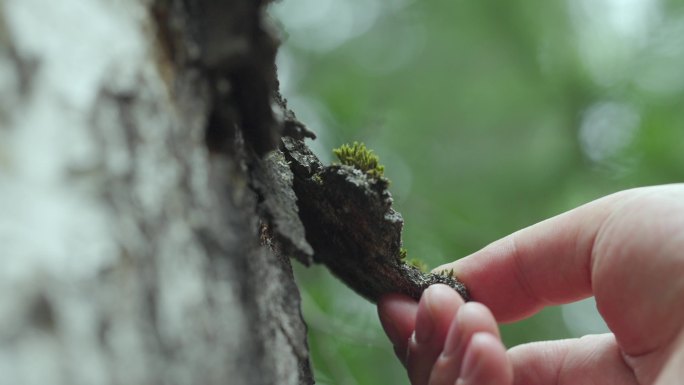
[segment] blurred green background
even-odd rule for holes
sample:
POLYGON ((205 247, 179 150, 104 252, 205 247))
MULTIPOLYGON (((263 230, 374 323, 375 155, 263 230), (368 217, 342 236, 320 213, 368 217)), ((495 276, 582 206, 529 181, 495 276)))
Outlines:
MULTIPOLYGON (((324 161, 331 161, 331 149, 347 141, 362 140, 380 156, 392 185, 396 209, 405 216, 404 243, 411 257, 420 257, 432 267, 462 257, 511 232, 604 195, 630 187, 684 181, 684 1, 633 0, 503 1, 429 0, 283 0, 271 7, 271 15, 282 31, 284 43, 278 58, 281 89, 299 118, 319 135, 311 145, 324 161)), ((304 316, 309 326, 310 343, 318 384, 409 384, 379 325, 374 307, 345 287, 320 266, 307 269, 297 266, 296 273, 302 290, 304 316)), ((502 327, 507 346, 529 341, 569 337, 605 330, 590 299, 576 304, 550 308, 525 321, 502 327)))

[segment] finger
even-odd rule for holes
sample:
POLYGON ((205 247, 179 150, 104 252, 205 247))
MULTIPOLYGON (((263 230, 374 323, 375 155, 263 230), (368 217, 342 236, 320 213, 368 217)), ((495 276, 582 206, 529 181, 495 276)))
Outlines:
POLYGON ((684 332, 682 332, 673 346, 673 352, 663 368, 662 372, 657 378, 655 385, 662 385, 675 384, 681 381, 684 376, 684 332))
POLYGON ((415 333, 409 342, 406 365, 412 385, 427 385, 433 364, 443 349, 445 339, 451 323, 458 309, 465 301, 452 289, 445 285, 438 284, 430 287, 423 293, 418 308, 415 333))
POLYGON ((455 385, 511 385, 513 382, 513 373, 511 365, 506 354, 506 350, 498 336, 483 332, 479 332, 474 334, 466 349, 461 376, 460 376, 455 385))
POLYGON ((418 303, 410 297, 398 294, 390 294, 381 298, 378 302, 378 314, 383 328, 388 336, 394 347, 395 352, 400 361, 405 365, 408 342, 415 328, 415 324, 418 307, 418 303))
POLYGON ((433 366, 430 378, 429 385, 453 385, 459 376, 466 349, 473 335, 477 333, 483 332, 499 338, 499 331, 495 320, 492 314, 484 305, 474 302, 469 302, 460 307, 450 327, 442 353, 438 358, 433 366))
POLYGON ((633 371, 625 362, 614 336, 610 334, 584 336, 579 339, 572 339, 556 341, 538 342, 518 346, 509 350, 508 354, 513 367, 515 380, 513 384, 524 385, 571 384, 614 384, 637 385, 637 381, 633 371))
POLYGON ((441 268, 451 268, 468 287, 474 300, 481 302, 488 306, 499 321, 504 322, 525 318, 544 306, 570 302, 595 294, 599 311, 612 331, 616 334, 624 351, 631 355, 642 355, 666 345, 679 333, 684 322, 684 308, 678 305, 684 295, 684 259, 681 253, 684 245, 684 183, 630 190, 608 196, 515 233, 463 259, 441 268))
POLYGON ((601 226, 616 206, 629 194, 619 193, 595 201, 512 234, 461 260, 441 266, 437 270, 452 269, 468 288, 473 299, 487 305, 501 322, 514 321, 526 317, 547 305, 571 302, 591 295, 591 266, 594 241, 601 226))

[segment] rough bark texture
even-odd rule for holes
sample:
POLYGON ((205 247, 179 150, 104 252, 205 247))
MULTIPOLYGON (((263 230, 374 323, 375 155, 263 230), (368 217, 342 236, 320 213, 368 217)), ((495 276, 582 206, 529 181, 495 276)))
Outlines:
POLYGON ((314 154, 300 141, 290 138, 283 138, 285 152, 295 177, 294 188, 299 199, 300 217, 306 228, 306 237, 315 250, 314 260, 325 265, 339 278, 358 293, 374 303, 385 293, 402 293, 419 300, 422 293, 428 286, 438 283, 447 284, 459 292, 464 299, 468 300, 469 296, 465 286, 453 277, 437 274, 426 274, 402 260, 400 254, 403 220, 400 214, 391 208, 392 201, 387 179, 374 177, 349 165, 323 166, 314 154))
POLYGON ((289 261, 261 244, 259 212, 280 231, 279 241, 291 252, 300 249, 303 261, 313 253, 304 239, 302 224, 291 219, 294 195, 280 194, 285 185, 272 183, 271 173, 290 173, 276 161, 262 166, 260 156, 276 146, 285 127, 274 108, 276 83, 274 63, 276 44, 262 23, 263 4, 253 0, 216 1, 0 0, 0 257, 0 384, 312 384, 304 327, 289 261), (273 207, 283 207, 284 215, 273 215, 273 207))

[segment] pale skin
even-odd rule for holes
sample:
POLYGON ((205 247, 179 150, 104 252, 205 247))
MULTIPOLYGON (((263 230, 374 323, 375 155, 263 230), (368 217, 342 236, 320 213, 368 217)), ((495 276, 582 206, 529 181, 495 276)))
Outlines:
POLYGON ((461 260, 442 266, 435 270, 453 270, 470 290, 473 301, 465 304, 457 293, 443 284, 427 288, 419 302, 400 295, 387 295, 378 302, 379 316, 401 362, 406 366, 411 385, 581 385, 586 384, 667 385, 684 383, 684 183, 628 190, 608 196, 514 233, 461 260), (546 306, 572 302, 594 295, 599 311, 612 333, 565 340, 529 343, 506 350, 501 340, 497 322, 512 322, 528 317, 546 306))

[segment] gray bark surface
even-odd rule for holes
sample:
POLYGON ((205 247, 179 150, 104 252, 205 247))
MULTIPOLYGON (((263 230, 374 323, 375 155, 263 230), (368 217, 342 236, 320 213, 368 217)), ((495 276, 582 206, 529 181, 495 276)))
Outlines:
POLYGON ((261 21, 264 5, 257 1, 3 0, 0 9, 0 384, 312 384, 305 330, 289 260, 263 244, 270 239, 259 232, 266 227, 278 233, 273 249, 285 250, 305 261, 313 252, 304 239, 302 225, 292 218, 294 194, 278 200, 277 159, 262 166, 261 155, 276 147, 284 125, 273 108, 276 85, 274 63, 276 44, 261 21), (253 177, 255 167, 270 177, 253 177), (278 214, 273 207, 290 207, 278 214))

